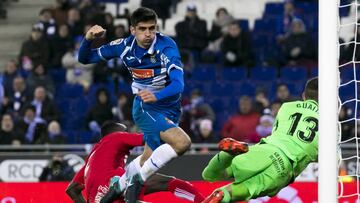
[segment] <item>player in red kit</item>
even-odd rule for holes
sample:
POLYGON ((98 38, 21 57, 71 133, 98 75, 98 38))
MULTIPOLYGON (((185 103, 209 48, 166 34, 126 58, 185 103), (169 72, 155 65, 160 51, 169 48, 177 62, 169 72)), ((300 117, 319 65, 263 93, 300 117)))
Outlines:
MULTIPOLYGON (((126 126, 122 124, 110 121, 108 121, 102 126, 101 131, 102 139, 95 145, 87 158, 83 167, 79 170, 70 183, 66 190, 66 192, 75 203, 99 203, 104 196, 109 190, 108 186, 110 178, 114 176, 122 176, 125 172, 125 163, 131 149, 137 146, 144 146, 143 134, 125 132, 126 126), (86 192, 87 202, 81 192, 84 188, 86 192)), ((200 202, 204 199, 203 195, 188 182, 171 177, 158 174, 154 174, 145 184, 145 186, 142 191, 142 195, 162 191, 168 191, 179 197, 187 199, 196 203, 200 202), (179 196, 177 191, 186 191, 179 196)), ((113 202, 124 202, 122 197, 118 197, 118 200, 113 202)))

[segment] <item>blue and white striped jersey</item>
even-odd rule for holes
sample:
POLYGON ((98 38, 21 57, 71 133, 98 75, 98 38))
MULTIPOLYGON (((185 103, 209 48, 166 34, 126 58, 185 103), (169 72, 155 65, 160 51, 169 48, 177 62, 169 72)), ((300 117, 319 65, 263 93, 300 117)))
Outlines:
POLYGON ((119 57, 123 62, 130 72, 133 78, 132 88, 135 95, 140 89, 148 89, 155 93, 167 86, 169 82, 169 71, 174 68, 182 71, 182 65, 178 49, 175 43, 171 38, 160 33, 157 33, 155 38, 151 46, 145 53, 138 55, 136 49, 143 49, 137 46, 135 37, 131 36, 125 39, 118 39, 113 41, 108 44, 98 48, 98 55, 104 60, 108 60, 115 57, 119 57))

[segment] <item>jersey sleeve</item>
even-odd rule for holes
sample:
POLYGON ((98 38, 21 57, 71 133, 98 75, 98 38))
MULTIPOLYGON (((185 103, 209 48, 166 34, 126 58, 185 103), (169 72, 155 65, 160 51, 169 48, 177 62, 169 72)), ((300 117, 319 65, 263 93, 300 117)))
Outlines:
POLYGON ((168 42, 169 45, 165 48, 164 47, 163 53, 161 57, 161 59, 165 66, 168 74, 169 75, 171 70, 173 69, 177 69, 183 71, 180 54, 178 49, 174 41, 170 40, 168 42))
POLYGON ((118 133, 113 133, 110 139, 111 139, 112 142, 116 142, 120 145, 123 145, 127 147, 128 148, 132 148, 138 146, 142 146, 143 144, 143 134, 137 133, 120 132, 118 133))
POLYGON ((98 53, 101 59, 106 61, 113 58, 118 57, 122 56, 121 55, 124 51, 126 47, 125 41, 122 37, 121 39, 118 39, 111 42, 98 48, 98 53))
POLYGON ((126 47, 125 40, 122 38, 113 41, 107 44, 95 49, 91 49, 91 41, 84 39, 82 42, 79 50, 78 61, 84 64, 95 63, 99 62, 103 60, 106 61, 116 57, 120 57, 126 47))

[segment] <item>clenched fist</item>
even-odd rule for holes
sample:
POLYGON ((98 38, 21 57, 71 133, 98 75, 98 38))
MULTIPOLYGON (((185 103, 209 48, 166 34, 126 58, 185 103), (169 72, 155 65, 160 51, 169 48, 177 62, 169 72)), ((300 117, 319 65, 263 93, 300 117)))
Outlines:
POLYGON ((95 25, 91 27, 87 32, 85 38, 90 41, 95 39, 103 37, 106 31, 106 30, 102 28, 102 27, 98 25, 95 25))
POLYGON ((152 103, 157 101, 157 99, 155 95, 150 91, 146 89, 142 90, 138 93, 138 96, 142 99, 144 103, 152 103))

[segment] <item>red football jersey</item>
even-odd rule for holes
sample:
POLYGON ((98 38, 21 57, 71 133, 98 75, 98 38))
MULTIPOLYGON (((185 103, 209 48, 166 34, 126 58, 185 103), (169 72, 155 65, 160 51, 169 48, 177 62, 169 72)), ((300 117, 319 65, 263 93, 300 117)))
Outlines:
POLYGON ((134 147, 143 145, 143 134, 121 132, 116 132, 107 135, 103 138, 94 146, 91 152, 86 160, 85 164, 78 172, 74 177, 72 181, 81 184, 85 185, 85 189, 89 203, 98 203, 103 195, 108 191, 108 187, 109 181, 111 177, 116 175, 121 176, 125 171, 124 167, 130 150, 134 147))

